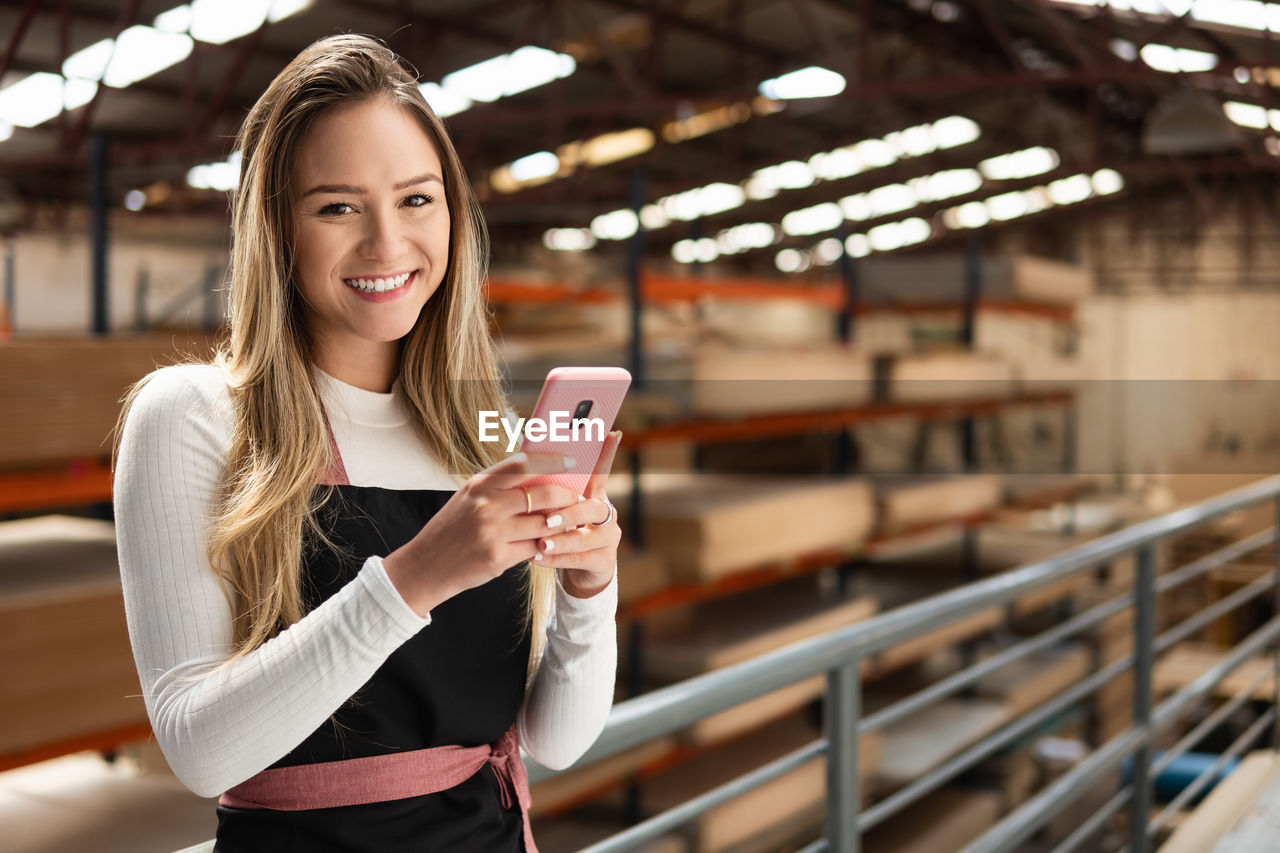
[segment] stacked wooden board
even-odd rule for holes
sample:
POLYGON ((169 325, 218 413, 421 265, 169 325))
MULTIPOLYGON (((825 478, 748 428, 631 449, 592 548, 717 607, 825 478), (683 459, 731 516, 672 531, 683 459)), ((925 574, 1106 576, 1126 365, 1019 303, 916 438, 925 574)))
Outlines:
POLYGON ((125 623, 113 525, 105 521, 67 516, 47 516, 0 523, 0 659, 5 660, 5 677, 0 680, 0 750, 14 752, 68 739, 148 723, 125 623))
POLYGON ((0 439, 0 469, 25 467, 72 458, 106 456, 111 453, 111 435, 121 410, 121 401, 129 386, 159 366, 172 363, 187 355, 207 360, 213 340, 206 336, 143 335, 111 338, 19 339, 0 346, 0 439))
POLYGON ((785 349, 740 348, 732 349, 721 346, 701 346, 694 351, 692 363, 692 401, 695 413, 729 416, 777 412, 856 408, 871 401, 873 394, 873 369, 871 359, 864 353, 845 346, 834 345, 820 348, 812 347, 785 349))
MULTIPOLYGON (((642 477, 643 515, 647 546, 664 557, 674 580, 702 582, 810 552, 839 549, 851 551, 862 545, 873 524, 873 506, 870 487, 862 479, 739 477, 728 475, 686 475, 671 473, 642 477)), ((629 502, 623 481, 611 486, 609 491, 628 524, 629 502)))

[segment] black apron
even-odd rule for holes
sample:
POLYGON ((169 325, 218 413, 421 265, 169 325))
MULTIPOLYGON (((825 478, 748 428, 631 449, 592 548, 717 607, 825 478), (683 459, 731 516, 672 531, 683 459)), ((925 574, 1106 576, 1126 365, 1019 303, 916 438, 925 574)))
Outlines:
MULTIPOLYGON (((531 638, 525 626, 525 573, 513 568, 494 580, 453 597, 432 610, 432 622, 394 651, 363 687, 331 718, 271 768, 356 758, 448 745, 479 746, 494 742, 512 726, 523 701, 531 638)), ((497 777, 488 763, 466 781, 446 791, 385 802, 301 811, 238 808, 219 805, 215 853, 519 853, 524 850, 522 815, 518 804, 504 809, 497 777)), ((454 493, 446 490, 392 490, 375 487, 340 485, 319 516, 327 532, 355 556, 339 555, 322 544, 304 543, 303 588, 308 613, 354 578, 369 555, 385 556, 411 540, 454 493)))

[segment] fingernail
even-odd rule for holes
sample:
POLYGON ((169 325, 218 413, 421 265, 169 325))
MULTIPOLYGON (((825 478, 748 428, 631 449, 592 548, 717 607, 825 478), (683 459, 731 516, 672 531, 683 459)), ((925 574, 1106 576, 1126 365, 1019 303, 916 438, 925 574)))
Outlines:
POLYGON ((577 502, 581 502, 586 499, 581 495, 577 495, 577 502))
POLYGON ((535 561, 541 561, 542 559, 542 555, 540 554, 535 554, 532 559, 535 561))
POLYGON ((555 514, 546 518, 546 523, 549 528, 557 527, 563 523, 563 517, 559 514, 555 514))
POLYGON ((571 468, 576 465, 576 461, 574 458, 565 456, 567 457, 563 457, 565 468, 571 468))
POLYGON ((554 548, 554 542, 549 539, 544 540, 544 550, 547 552, 551 552, 554 548))
POLYGON ((524 462, 527 458, 525 453, 521 452, 518 452, 513 454, 508 458, 512 460, 516 460, 520 462, 524 462))

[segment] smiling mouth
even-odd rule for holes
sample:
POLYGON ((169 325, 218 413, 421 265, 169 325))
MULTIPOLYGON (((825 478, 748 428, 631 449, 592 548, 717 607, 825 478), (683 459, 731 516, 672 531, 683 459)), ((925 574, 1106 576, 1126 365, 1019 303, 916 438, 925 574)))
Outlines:
POLYGON ((344 283, 362 292, 373 293, 380 293, 395 290, 406 285, 413 278, 414 270, 393 276, 372 278, 365 278, 343 279, 344 283))

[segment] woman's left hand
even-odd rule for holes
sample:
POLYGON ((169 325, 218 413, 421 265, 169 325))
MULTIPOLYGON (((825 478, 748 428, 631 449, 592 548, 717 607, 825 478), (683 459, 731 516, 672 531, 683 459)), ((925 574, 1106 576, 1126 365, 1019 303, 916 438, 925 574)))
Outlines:
POLYGON ((558 531, 538 540, 539 564, 561 569, 561 584, 568 593, 579 598, 590 598, 607 587, 613 576, 617 565, 617 549, 622 535, 615 512, 611 510, 606 493, 606 482, 622 436, 621 431, 613 431, 607 436, 595 468, 589 480, 582 500, 548 515, 548 527, 558 531))

